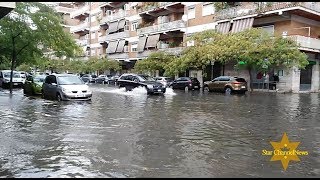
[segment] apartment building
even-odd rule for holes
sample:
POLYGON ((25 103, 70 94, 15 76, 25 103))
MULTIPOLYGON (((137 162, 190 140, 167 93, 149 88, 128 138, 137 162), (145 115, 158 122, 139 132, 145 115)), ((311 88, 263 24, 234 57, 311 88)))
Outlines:
MULTIPOLYGON (((216 11, 212 2, 73 2, 73 10, 70 14, 70 18, 76 21, 76 24, 70 28, 70 32, 74 34, 79 45, 81 45, 84 51, 83 57, 87 58, 91 56, 101 57, 105 57, 119 61, 122 65, 122 73, 132 69, 136 61, 144 59, 153 52, 158 51, 163 51, 179 55, 186 46, 193 46, 194 42, 187 41, 187 37, 194 33, 209 29, 215 29, 223 33, 229 33, 238 32, 248 28, 257 27, 263 28, 271 34, 284 36, 296 40, 300 45, 300 50, 308 54, 310 63, 305 70, 300 70, 296 68, 288 69, 281 67, 272 70, 271 74, 277 72, 280 76, 280 83, 278 87, 283 90, 296 92, 303 91, 319 91, 319 62, 320 42, 319 38, 320 34, 320 10, 319 3, 303 2, 296 3, 292 2, 265 3, 263 2, 229 2, 230 7, 222 10, 216 11)), ((179 75, 196 76, 201 81, 211 79, 220 75, 232 75, 243 76, 249 79, 248 73, 244 71, 234 71, 234 63, 222 65, 217 62, 212 62, 205 70, 206 77, 202 77, 202 73, 191 69, 179 75)), ((254 79, 253 84, 261 80, 254 79)), ((156 74, 162 75, 162 71, 156 74)))
MULTIPOLYGON (((217 23, 216 29, 223 33, 230 33, 242 31, 247 28, 258 27, 265 29, 272 35, 280 35, 284 37, 293 39, 300 45, 299 49, 308 55, 309 64, 306 68, 301 70, 296 67, 289 69, 283 67, 279 67, 270 70, 269 74, 277 73, 280 77, 280 82, 277 88, 282 91, 287 91, 298 92, 302 91, 315 92, 319 92, 320 74, 319 76, 320 31, 320 4, 317 2, 287 2, 265 3, 242 2, 241 4, 215 13, 214 18, 214 22, 217 23)), ((234 75, 243 76, 249 79, 249 74, 244 71, 234 71, 234 63, 228 63, 223 68, 223 74, 228 75, 234 75)), ((257 85, 263 81, 262 79, 256 79, 256 74, 259 72, 253 72, 253 83, 257 85)))

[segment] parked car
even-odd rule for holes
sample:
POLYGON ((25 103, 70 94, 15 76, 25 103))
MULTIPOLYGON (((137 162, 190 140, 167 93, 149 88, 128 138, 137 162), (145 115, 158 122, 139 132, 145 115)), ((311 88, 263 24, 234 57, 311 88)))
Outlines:
POLYGON ((86 74, 82 76, 81 79, 85 82, 91 83, 95 83, 97 76, 95 75, 86 74))
POLYGON ((237 92, 245 93, 247 90, 247 83, 245 79, 244 78, 228 76, 221 76, 216 78, 211 81, 208 81, 204 82, 204 91, 217 91, 224 92, 228 93, 237 92))
POLYGON ((163 84, 165 87, 169 87, 173 81, 170 77, 155 77, 154 79, 159 82, 163 84))
MULTIPOLYGON (((7 88, 9 88, 10 84, 11 70, 1 70, 0 73, 0 87, 7 88)), ((12 79, 13 87, 22 87, 25 81, 22 77, 21 79, 20 73, 16 72, 18 71, 13 71, 13 75, 12 79)))
POLYGON ((166 87, 161 84, 161 83, 156 81, 151 77, 147 75, 129 74, 124 74, 120 76, 117 82, 120 88, 123 87, 125 87, 127 91, 131 91, 133 89, 137 87, 145 87, 147 91, 147 94, 164 93, 166 92, 166 87))
POLYGON ((92 93, 88 85, 85 84, 79 77, 75 75, 65 74, 53 74, 46 77, 42 87, 42 94, 45 99, 48 98, 57 99, 58 101, 67 100, 72 100, 76 99, 81 100, 91 100, 92 94, 92 93))
POLYGON ((96 78, 95 82, 98 83, 106 83, 106 85, 109 81, 110 82, 112 76, 110 75, 100 75, 96 78))
POLYGON ((188 90, 199 89, 200 89, 200 82, 196 79, 198 78, 190 77, 180 77, 178 78, 171 83, 170 87, 172 87, 172 89, 181 89, 185 90, 184 89, 188 88, 188 90))
POLYGON ((41 95, 42 91, 42 86, 44 81, 46 77, 46 75, 38 75, 36 76, 28 76, 24 85, 23 86, 23 91, 25 94, 36 95, 41 95))

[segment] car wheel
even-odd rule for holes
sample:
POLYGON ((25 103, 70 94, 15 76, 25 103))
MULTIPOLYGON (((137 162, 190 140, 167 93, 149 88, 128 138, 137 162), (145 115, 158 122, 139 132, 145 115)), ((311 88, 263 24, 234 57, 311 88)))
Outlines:
POLYGON ((231 94, 232 90, 230 87, 226 87, 225 90, 226 95, 227 94, 231 94))
POLYGON ((60 101, 58 102, 62 101, 62 97, 61 97, 60 93, 57 93, 56 99, 58 100, 56 101, 60 101))
POLYGON ((203 92, 210 92, 210 90, 208 86, 205 86, 203 90, 205 91, 203 92))

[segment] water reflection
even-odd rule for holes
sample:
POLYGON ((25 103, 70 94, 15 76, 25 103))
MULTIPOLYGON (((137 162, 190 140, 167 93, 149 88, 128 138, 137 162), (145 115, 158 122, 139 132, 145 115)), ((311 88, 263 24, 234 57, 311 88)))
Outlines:
POLYGON ((276 94, 248 93, 244 95, 229 95, 217 93, 205 93, 197 91, 174 91, 168 89, 166 95, 154 96, 147 96, 143 88, 128 92, 110 87, 100 85, 92 87, 94 94, 91 102, 60 102, 45 100, 38 97, 27 97, 22 95, 22 91, 16 90, 10 98, 8 92, 0 89, 0 142, 0 177, 315 177, 320 175, 319 164, 319 109, 319 94, 276 94), (300 162, 290 164, 285 173, 280 162, 270 162, 270 157, 261 155, 261 149, 272 149, 269 141, 277 141, 281 139, 283 132, 287 132, 290 141, 300 141, 299 149, 309 151, 310 155, 302 157, 300 162))

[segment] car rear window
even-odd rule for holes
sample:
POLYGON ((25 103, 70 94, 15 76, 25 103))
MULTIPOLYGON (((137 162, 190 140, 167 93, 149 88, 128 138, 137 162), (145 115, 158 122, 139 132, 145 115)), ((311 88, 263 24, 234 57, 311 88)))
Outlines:
POLYGON ((243 78, 236 78, 235 80, 238 82, 245 82, 247 81, 243 78))

